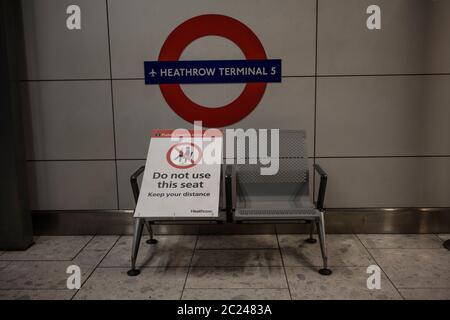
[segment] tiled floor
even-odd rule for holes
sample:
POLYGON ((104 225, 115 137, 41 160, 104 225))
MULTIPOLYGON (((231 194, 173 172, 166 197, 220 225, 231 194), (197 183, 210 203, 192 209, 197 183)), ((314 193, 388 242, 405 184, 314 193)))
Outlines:
POLYGON ((422 235, 329 235, 327 239, 329 254, 329 264, 334 273, 329 277, 318 275, 317 269, 322 265, 319 245, 304 243, 305 235, 231 235, 209 236, 157 236, 158 245, 149 245, 142 241, 138 263, 142 273, 137 277, 128 277, 126 273, 129 267, 131 236, 96 236, 36 237, 34 246, 24 252, 0 252, 0 299, 261 299, 450 299, 450 252, 441 246, 450 235, 422 235), (81 290, 67 290, 67 268, 70 264, 81 267, 81 290), (381 289, 367 289, 368 276, 367 269, 368 265, 378 265, 381 271, 381 289))

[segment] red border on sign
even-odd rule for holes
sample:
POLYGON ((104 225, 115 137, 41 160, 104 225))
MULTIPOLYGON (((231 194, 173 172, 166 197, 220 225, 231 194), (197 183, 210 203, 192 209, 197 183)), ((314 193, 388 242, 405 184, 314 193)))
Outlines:
POLYGON ((193 143, 185 142, 181 143, 179 143, 171 146, 167 152, 166 155, 166 159, 169 164, 170 165, 175 168, 180 169, 186 169, 191 168, 198 164, 201 159, 203 154, 201 149, 200 148, 200 147, 193 143), (197 150, 199 156, 198 157, 196 161, 191 163, 190 165, 184 166, 180 166, 174 163, 170 157, 172 150, 176 147, 183 145, 189 145, 193 147, 197 150))
POLYGON ((222 132, 218 129, 212 129, 214 128, 206 130, 178 129, 153 129, 151 132, 151 137, 154 138, 196 138, 201 137, 199 138, 206 137, 221 137, 223 136, 222 132))
MULTIPOLYGON (((247 60, 260 60, 267 59, 265 51, 260 41, 250 28, 241 22, 228 16, 213 14, 208 14, 192 18, 184 22, 172 31, 162 46, 158 60, 161 61, 177 61, 186 47, 196 39, 206 36, 220 36, 228 39, 236 44, 242 51, 247 60)), ((252 112, 263 97, 267 83, 247 83, 240 96, 227 105, 220 107, 208 107, 197 104, 187 97, 179 84, 160 84, 159 87, 166 101, 173 110, 181 117, 190 122, 201 120, 204 126, 211 127, 223 127, 238 122, 252 112)))

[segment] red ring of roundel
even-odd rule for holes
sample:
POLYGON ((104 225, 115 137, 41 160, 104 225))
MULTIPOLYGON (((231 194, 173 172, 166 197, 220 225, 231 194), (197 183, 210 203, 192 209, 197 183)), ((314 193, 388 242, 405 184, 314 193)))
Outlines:
MULTIPOLYGON (((267 59, 265 51, 261 43, 253 31, 241 22, 233 18, 227 16, 214 14, 208 14, 191 18, 181 24, 172 31, 164 43, 161 49, 158 60, 161 61, 177 61, 186 47, 192 42, 197 39, 206 36, 220 36, 228 39, 236 44, 242 51, 246 59, 257 60, 267 59)), ((194 102, 186 96, 179 84, 160 84, 159 87, 166 101, 173 110, 177 114, 184 119, 192 123, 200 119, 205 127, 222 127, 236 123, 251 113, 260 101, 265 91, 266 83, 247 83, 241 94, 233 102, 221 107, 211 107, 203 106, 194 102)))

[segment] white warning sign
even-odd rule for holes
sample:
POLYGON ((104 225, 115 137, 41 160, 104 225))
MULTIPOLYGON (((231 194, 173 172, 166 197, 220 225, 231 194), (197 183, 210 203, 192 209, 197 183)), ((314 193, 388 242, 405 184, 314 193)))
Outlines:
POLYGON ((218 217, 219 195, 222 152, 222 133, 218 130, 152 130, 151 138, 141 190, 134 216, 139 217, 218 217))

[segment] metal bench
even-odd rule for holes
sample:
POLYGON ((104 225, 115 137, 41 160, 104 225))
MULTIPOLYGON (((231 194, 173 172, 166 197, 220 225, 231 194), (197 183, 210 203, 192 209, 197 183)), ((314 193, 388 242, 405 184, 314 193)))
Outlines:
MULTIPOLYGON (((315 227, 317 227, 323 261, 323 268, 319 270, 319 274, 328 275, 332 273, 327 264, 327 252, 325 238, 324 211, 324 201, 327 179, 327 175, 319 165, 314 165, 315 170, 320 176, 318 199, 314 204, 310 199, 309 184, 309 163, 305 141, 306 135, 304 131, 292 130, 279 130, 279 172, 274 175, 260 175, 261 164, 249 164, 247 154, 241 155, 246 158, 245 164, 233 165, 231 180, 236 182, 231 185, 233 220, 239 222, 305 222, 311 223, 310 236, 306 241, 310 243, 316 242, 313 236, 315 227)), ((236 162, 239 156, 235 158, 236 162)))
MULTIPOLYGON (((279 151, 279 172, 274 175, 260 175, 261 164, 249 164, 248 152, 247 148, 242 155, 236 155, 232 163, 246 162, 244 164, 222 165, 219 211, 219 217, 214 219, 208 218, 177 218, 176 220, 167 218, 135 218, 134 233, 131 260, 131 268, 128 272, 128 276, 137 276, 140 272, 136 267, 136 261, 144 225, 148 230, 150 237, 147 241, 148 245, 158 243, 153 237, 152 224, 189 223, 275 223, 310 223, 310 234, 306 242, 315 243, 313 236, 316 227, 318 232, 323 262, 323 268, 318 271, 323 275, 328 275, 332 273, 327 264, 327 254, 325 238, 324 211, 324 201, 327 179, 327 175, 318 164, 313 165, 320 178, 317 201, 313 203, 310 199, 309 184, 309 166, 305 141, 306 135, 304 131, 294 130, 280 130, 279 151)), ((139 196, 138 178, 143 172, 145 167, 141 166, 131 177, 131 184, 136 204, 139 196)))

